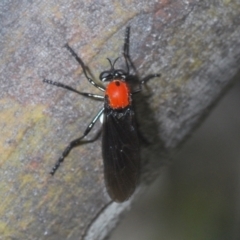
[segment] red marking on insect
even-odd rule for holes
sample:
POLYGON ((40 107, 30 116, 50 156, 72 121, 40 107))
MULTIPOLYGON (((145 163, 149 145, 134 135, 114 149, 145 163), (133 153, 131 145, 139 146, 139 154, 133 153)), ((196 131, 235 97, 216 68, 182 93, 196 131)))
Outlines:
POLYGON ((130 90, 128 85, 125 81, 119 80, 114 80, 108 84, 106 88, 105 95, 108 99, 108 103, 111 108, 114 109, 124 108, 130 105, 130 90))

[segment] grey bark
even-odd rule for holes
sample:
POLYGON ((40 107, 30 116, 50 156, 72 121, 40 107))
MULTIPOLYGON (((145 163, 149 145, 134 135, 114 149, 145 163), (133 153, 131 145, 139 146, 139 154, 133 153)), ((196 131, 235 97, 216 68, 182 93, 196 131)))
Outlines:
MULTIPOLYGON (((1 236, 8 239, 101 239, 107 237, 119 219, 119 217, 156 177, 160 172, 161 166, 167 163, 171 154, 193 131, 229 86, 233 77, 239 69, 240 57, 240 1, 114 1, 88 2, 80 1, 30 1, 2 2, 0 6, 1 41, 0 88, 0 123, 2 131, 0 138, 2 157, 0 175, 2 185, 0 189, 2 225, 1 236), (79 54, 96 78, 100 72, 109 68, 106 57, 113 59, 121 55, 124 32, 127 25, 131 25, 131 55, 141 77, 151 73, 161 73, 161 78, 152 80, 148 83, 149 89, 135 99, 140 132, 149 143, 142 146, 142 179, 140 185, 132 199, 122 204, 109 204, 110 200, 106 192, 103 179, 100 141, 80 146, 71 152, 55 176, 51 177, 48 173, 68 143, 81 135, 90 120, 102 105, 98 102, 83 98, 62 89, 44 84, 41 79, 46 78, 64 83, 83 91, 98 93, 84 77, 80 66, 64 47, 67 42, 79 54)), ((89 138, 93 137, 100 125, 97 125, 89 138)))

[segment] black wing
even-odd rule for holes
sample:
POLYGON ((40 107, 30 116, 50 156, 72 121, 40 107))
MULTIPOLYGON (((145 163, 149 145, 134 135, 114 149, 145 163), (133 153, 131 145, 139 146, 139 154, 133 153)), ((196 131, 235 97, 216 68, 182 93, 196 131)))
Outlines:
POLYGON ((130 108, 121 111, 105 109, 104 116, 103 128, 102 151, 104 164, 104 168, 105 182, 107 190, 110 196, 114 201, 118 202, 122 202, 128 199, 133 193, 138 182, 140 170, 140 157, 139 144, 135 120, 134 117, 134 111, 130 108))

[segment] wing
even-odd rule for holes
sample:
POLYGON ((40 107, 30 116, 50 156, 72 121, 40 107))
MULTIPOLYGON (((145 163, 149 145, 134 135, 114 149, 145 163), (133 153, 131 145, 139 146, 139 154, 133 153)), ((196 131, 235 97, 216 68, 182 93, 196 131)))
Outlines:
POLYGON ((133 193, 138 182, 140 170, 140 157, 139 144, 135 120, 134 117, 134 111, 130 108, 125 109, 120 112, 116 112, 116 110, 105 109, 105 111, 102 135, 103 133, 102 146, 102 151, 104 164, 104 168, 105 182, 107 190, 110 196, 113 200, 118 202, 122 202, 128 199, 133 193))

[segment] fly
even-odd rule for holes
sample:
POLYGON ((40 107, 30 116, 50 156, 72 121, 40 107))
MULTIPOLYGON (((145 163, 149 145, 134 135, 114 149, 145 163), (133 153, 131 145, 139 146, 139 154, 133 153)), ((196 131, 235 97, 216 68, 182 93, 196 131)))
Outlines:
POLYGON ((102 154, 104 165, 104 175, 106 188, 109 195, 115 202, 122 202, 127 200, 133 193, 138 183, 140 174, 140 156, 139 141, 134 110, 132 104, 132 94, 140 92, 142 87, 146 82, 155 77, 160 77, 160 74, 151 74, 145 77, 139 83, 139 88, 132 91, 131 82, 134 76, 129 73, 131 68, 137 76, 136 68, 132 62, 129 53, 129 49, 130 27, 128 26, 125 33, 125 39, 123 47, 123 55, 126 66, 126 70, 115 68, 115 64, 118 58, 113 62, 109 59, 110 69, 106 71, 101 72, 99 79, 103 82, 109 82, 105 87, 98 85, 87 73, 86 68, 83 62, 69 45, 65 45, 67 49, 81 66, 84 75, 90 83, 104 93, 104 96, 90 93, 82 92, 64 84, 45 79, 44 78, 43 82, 67 89, 83 96, 95 99, 99 99, 104 101, 104 106, 97 114, 90 123, 81 137, 74 140, 67 146, 49 174, 54 175, 57 170, 66 157, 73 148, 81 144, 83 139, 87 136, 99 118, 103 115, 102 136, 102 154))

